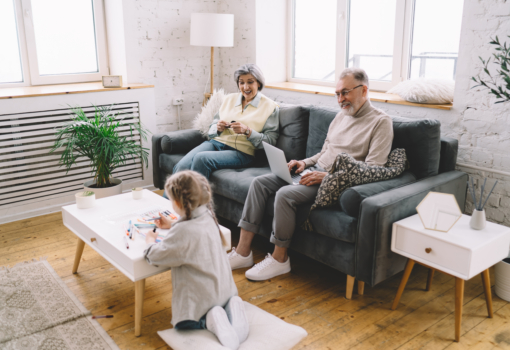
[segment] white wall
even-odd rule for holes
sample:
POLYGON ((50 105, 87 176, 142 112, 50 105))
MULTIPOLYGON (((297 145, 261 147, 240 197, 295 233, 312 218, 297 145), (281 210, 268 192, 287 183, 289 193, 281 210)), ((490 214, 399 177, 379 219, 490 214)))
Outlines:
MULTIPOLYGON (((172 105, 173 97, 181 96, 185 99, 181 111, 182 129, 189 128, 193 117, 201 110, 204 90, 210 91, 208 83, 210 62, 210 48, 190 46, 189 30, 191 13, 198 12, 218 12, 219 3, 215 1, 195 0, 170 0, 164 1, 142 0, 123 0, 123 6, 127 61, 127 74, 130 83, 143 83, 155 85, 156 103, 155 121, 159 132, 177 130, 177 107, 172 105)), ((219 87, 220 52, 229 48, 215 49, 215 86, 219 87)))

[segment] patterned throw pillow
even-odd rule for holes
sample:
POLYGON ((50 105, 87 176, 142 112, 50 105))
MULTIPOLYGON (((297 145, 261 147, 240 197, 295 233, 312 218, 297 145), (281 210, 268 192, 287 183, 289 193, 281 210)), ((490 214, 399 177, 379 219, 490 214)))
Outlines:
MULTIPOLYGON (((360 161, 356 161, 353 157, 346 153, 340 153, 336 158, 328 175, 325 176, 321 184, 314 203, 311 208, 310 212, 314 209, 333 205, 337 203, 342 193, 348 188, 353 186, 391 179, 399 175, 405 170, 406 164, 406 154, 404 149, 400 148, 392 151, 388 157, 387 163, 383 166, 372 166, 360 161)), ((308 219, 303 224, 303 228, 309 231, 314 231, 308 215, 308 219)))

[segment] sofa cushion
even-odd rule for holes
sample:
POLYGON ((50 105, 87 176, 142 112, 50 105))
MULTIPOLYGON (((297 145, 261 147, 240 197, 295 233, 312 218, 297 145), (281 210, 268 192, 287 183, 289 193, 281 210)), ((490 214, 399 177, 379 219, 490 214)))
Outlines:
POLYGON ((281 104, 279 113, 280 133, 276 146, 284 151, 287 161, 294 159, 299 160, 305 158, 308 133, 309 115, 309 107, 307 106, 281 104))
POLYGON ((309 130, 307 142, 306 153, 306 159, 320 152, 324 144, 330 124, 340 110, 332 108, 324 107, 320 107, 312 106, 310 109, 309 130))
POLYGON ((161 153, 159 157, 160 168, 163 170, 168 174, 172 174, 174 166, 186 155, 184 154, 169 154, 161 153))
MULTIPOLYGON (((314 232, 332 238, 346 242, 354 243, 357 229, 357 219, 348 215, 342 211, 338 205, 321 209, 317 209, 311 212, 310 219, 314 228, 314 232)), ((298 228, 308 217, 312 203, 298 206, 296 215, 298 228)), ((269 197, 266 207, 265 215, 272 217, 274 216, 274 209, 275 195, 269 197)))
POLYGON ((215 171, 211 174, 210 181, 212 188, 215 193, 236 201, 239 203, 244 204, 247 196, 250 185, 254 178, 258 176, 267 174, 271 172, 269 167, 253 167, 255 168, 235 169, 224 169, 215 171))
POLYGON ((412 172, 408 171, 404 171, 401 175, 389 180, 382 181, 356 186, 349 188, 343 192, 339 199, 341 209, 348 215, 352 217, 358 218, 360 211, 362 201, 367 198, 376 194, 406 185, 415 182, 416 178, 412 172))
POLYGON ((438 174, 441 141, 440 140, 440 121, 431 119, 412 119, 400 117, 392 117, 393 121, 394 137, 392 149, 399 148, 404 148, 410 165, 410 169, 418 179, 438 174))

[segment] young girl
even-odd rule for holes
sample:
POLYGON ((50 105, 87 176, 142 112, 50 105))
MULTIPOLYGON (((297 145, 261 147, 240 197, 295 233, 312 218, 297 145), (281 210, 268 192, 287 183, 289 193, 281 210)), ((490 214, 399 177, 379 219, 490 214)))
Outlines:
POLYGON ((165 191, 172 203, 174 209, 181 218, 174 222, 163 216, 154 222, 160 228, 171 228, 167 236, 159 243, 155 243, 157 232, 146 235, 147 248, 144 253, 146 261, 151 264, 171 266, 173 294, 172 301, 172 323, 175 329, 207 329, 216 335, 222 345, 235 350, 248 336, 248 322, 241 298, 237 296, 238 292, 232 276, 231 268, 222 245, 223 238, 211 205, 211 189, 205 177, 194 171, 183 171, 170 176, 165 185, 165 191))

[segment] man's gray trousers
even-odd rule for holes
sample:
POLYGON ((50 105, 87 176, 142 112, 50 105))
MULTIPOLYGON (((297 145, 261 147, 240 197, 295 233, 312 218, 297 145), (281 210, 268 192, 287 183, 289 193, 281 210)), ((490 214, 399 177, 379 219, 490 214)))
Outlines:
POLYGON ((273 174, 256 177, 252 182, 245 203, 241 219, 238 226, 250 232, 258 233, 259 228, 263 220, 266 204, 270 196, 276 193, 274 206, 273 229, 270 240, 271 242, 280 247, 288 248, 295 230, 296 222, 296 212, 297 206, 314 201, 317 195, 319 189, 319 185, 308 186, 302 185, 290 185, 285 181, 273 174))

